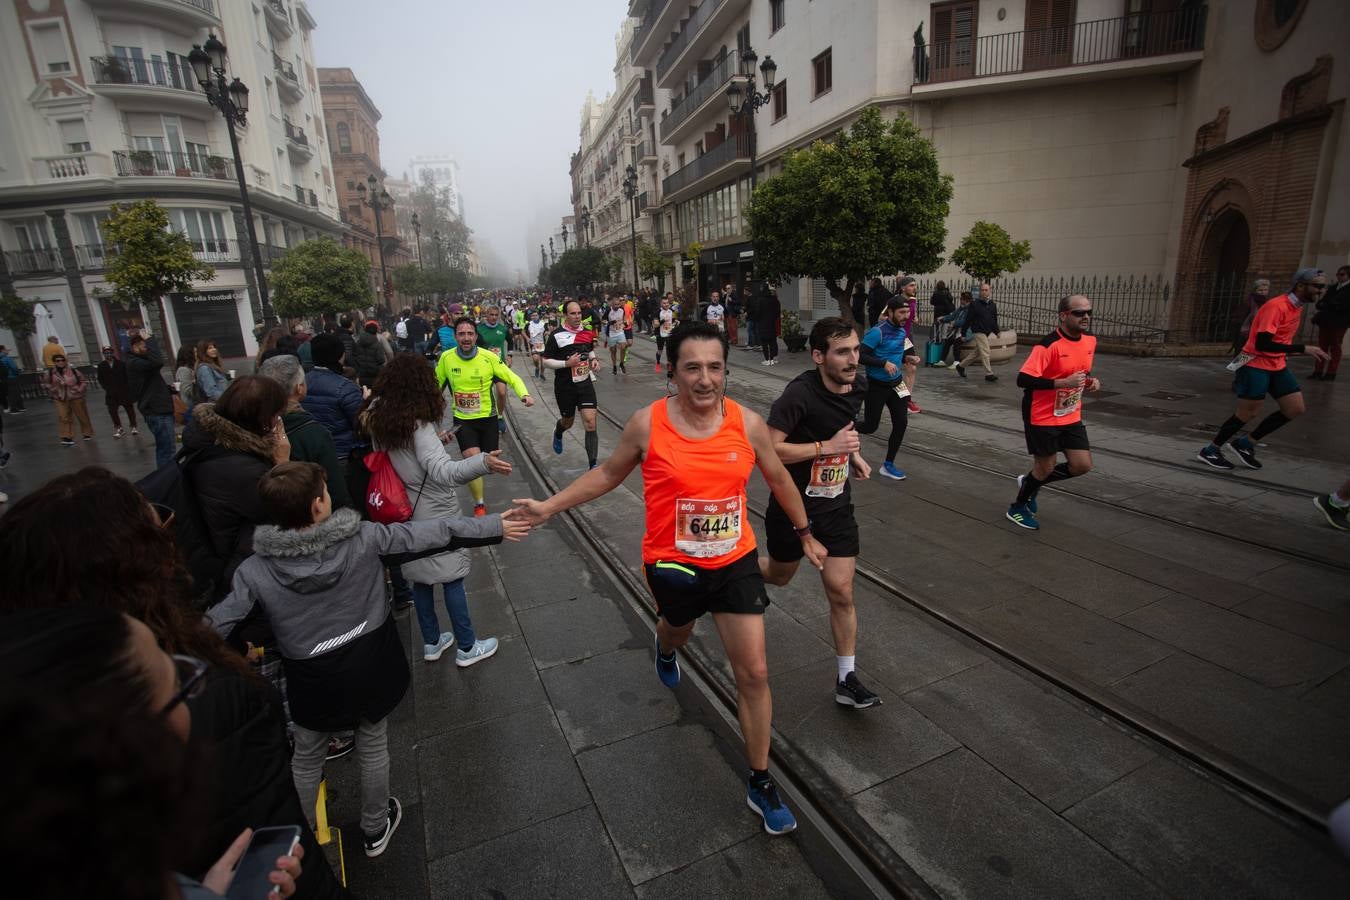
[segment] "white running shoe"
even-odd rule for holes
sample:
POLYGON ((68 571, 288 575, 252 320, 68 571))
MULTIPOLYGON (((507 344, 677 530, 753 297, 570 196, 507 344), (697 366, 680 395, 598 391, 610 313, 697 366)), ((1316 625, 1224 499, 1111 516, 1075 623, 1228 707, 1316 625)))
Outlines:
POLYGON ((483 639, 476 640, 471 649, 467 651, 459 649, 456 650, 455 664, 459 667, 469 667, 494 655, 498 648, 498 640, 494 637, 483 639))

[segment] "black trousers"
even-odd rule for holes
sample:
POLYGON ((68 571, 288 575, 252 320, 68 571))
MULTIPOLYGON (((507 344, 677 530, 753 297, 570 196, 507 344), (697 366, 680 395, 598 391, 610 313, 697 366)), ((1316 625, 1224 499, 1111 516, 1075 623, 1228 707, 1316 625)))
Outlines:
POLYGON ((864 400, 864 423, 857 430, 862 434, 873 434, 879 429, 883 408, 890 411, 892 427, 888 440, 886 462, 892 462, 897 454, 907 428, 908 407, 907 398, 901 398, 894 389, 899 382, 882 382, 869 379, 864 400))

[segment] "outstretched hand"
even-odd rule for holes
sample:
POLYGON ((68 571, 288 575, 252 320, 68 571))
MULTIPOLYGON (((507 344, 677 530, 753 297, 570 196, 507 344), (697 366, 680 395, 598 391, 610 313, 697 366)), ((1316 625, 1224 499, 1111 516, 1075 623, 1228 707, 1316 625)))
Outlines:
POLYGON ((551 516, 545 511, 544 501, 536 500, 532 498, 518 498, 513 500, 514 506, 510 513, 518 514, 532 526, 542 525, 551 516))
POLYGON ((501 515, 503 530, 503 539, 515 542, 522 540, 531 531, 531 524, 517 508, 504 511, 501 515))
POLYGON ((487 463, 490 473, 500 475, 509 475, 512 471, 512 464, 508 461, 500 457, 501 450, 494 450, 485 454, 487 458, 487 463))

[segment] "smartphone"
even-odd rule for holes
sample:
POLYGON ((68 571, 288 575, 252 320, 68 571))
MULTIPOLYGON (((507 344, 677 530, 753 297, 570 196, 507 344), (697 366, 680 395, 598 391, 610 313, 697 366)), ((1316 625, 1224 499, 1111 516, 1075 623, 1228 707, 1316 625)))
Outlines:
POLYGON ((226 895, 229 900, 258 900, 279 892, 278 886, 271 884, 267 878, 276 868, 276 859, 290 855, 300 838, 300 829, 296 825, 258 828, 253 834, 246 850, 235 869, 234 876, 226 895))

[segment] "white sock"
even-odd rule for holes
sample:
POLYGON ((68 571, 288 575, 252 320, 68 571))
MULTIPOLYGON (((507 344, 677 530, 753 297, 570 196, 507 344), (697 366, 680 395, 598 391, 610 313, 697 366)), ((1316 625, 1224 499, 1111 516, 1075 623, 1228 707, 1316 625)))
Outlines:
POLYGON ((1329 499, 1332 505, 1338 508, 1344 508, 1350 505, 1350 498, 1342 498, 1338 492, 1333 492, 1329 495, 1329 499))
POLYGON ((855 667, 855 656, 851 655, 847 656, 836 656, 838 671, 838 681, 843 682, 848 674, 854 671, 855 667))

